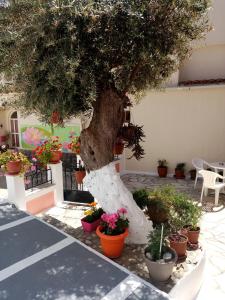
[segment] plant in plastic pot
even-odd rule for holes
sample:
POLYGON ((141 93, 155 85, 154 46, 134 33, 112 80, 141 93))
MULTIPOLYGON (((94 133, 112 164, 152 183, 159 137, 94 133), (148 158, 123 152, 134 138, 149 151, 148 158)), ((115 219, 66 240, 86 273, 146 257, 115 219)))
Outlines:
POLYGON ((21 175, 25 173, 30 169, 32 164, 30 162, 26 156, 23 153, 19 152, 15 152, 8 150, 7 151, 0 154, 0 163, 1 171, 10 175, 16 175, 20 174, 21 175))
POLYGON ((117 258, 121 256, 124 247, 124 243, 125 239, 128 235, 128 231, 129 221, 126 216, 127 212, 128 211, 124 208, 120 208, 116 213, 109 214, 103 213, 101 217, 101 222, 100 226, 97 227, 96 234, 99 236, 102 249, 104 254, 109 257, 112 258, 117 258))
POLYGON ((97 203, 95 202, 93 202, 89 204, 90 206, 90 208, 84 212, 85 217, 82 218, 81 221, 83 229, 86 232, 90 232, 95 231, 98 226, 100 225, 101 217, 101 216, 104 212, 102 208, 98 208, 96 207, 97 203))
POLYGON ((174 178, 175 177, 177 179, 185 179, 185 165, 187 164, 183 163, 179 163, 176 165, 175 172, 174 178))
POLYGON ((150 278, 156 281, 165 281, 169 279, 172 273, 175 264, 177 260, 177 256, 176 252, 172 248, 168 247, 166 240, 166 232, 163 225, 157 227, 149 234, 148 238, 149 238, 145 252, 145 261, 149 272, 150 278))
POLYGON ((158 165, 157 169, 159 177, 161 178, 165 178, 167 175, 168 168, 167 165, 167 161, 164 159, 160 160, 158 160, 158 165))

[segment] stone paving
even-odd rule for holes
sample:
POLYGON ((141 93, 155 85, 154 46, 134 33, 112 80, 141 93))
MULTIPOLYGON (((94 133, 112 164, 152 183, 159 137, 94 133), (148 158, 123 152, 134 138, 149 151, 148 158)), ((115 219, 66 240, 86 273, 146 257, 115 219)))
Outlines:
MULTIPOLYGON (((206 250, 208 258, 205 275, 205 281, 197 299, 200 300, 212 298, 219 300, 225 299, 225 214, 225 195, 221 194, 218 207, 214 207, 214 195, 210 195, 204 199, 202 208, 205 213, 202 218, 201 227, 201 242, 206 250)), ((85 234, 81 227, 80 220, 83 216, 84 211, 87 207, 64 204, 51 209, 45 213, 38 215, 48 222, 80 240, 100 252, 99 241, 95 233, 85 234)), ((193 198, 198 201, 200 197, 201 187, 200 180, 196 189, 193 188, 194 182, 190 180, 176 180, 173 178, 168 178, 162 179, 154 176, 131 174, 122 175, 122 179, 127 187, 132 191, 141 188, 152 188, 167 184, 172 184, 178 190, 187 193, 193 198)), ((120 264, 147 280, 149 280, 148 273, 143 257, 143 246, 131 245, 126 245, 124 252, 121 258, 115 260, 120 264)), ((171 289, 173 283, 171 281, 164 285, 157 286, 167 292, 171 289)), ((0 190, 0 194, 7 198, 7 190, 0 190)), ((177 274, 179 278, 179 272, 177 274)))
MULTIPOLYGON (((54 207, 44 214, 40 215, 44 220, 61 229, 98 251, 102 252, 99 245, 99 240, 95 233, 88 234, 83 232, 80 224, 80 220, 83 216, 84 211, 87 207, 64 204, 59 207, 54 207)), ((198 201, 200 197, 201 186, 201 182, 199 182, 196 189, 193 188, 194 182, 190 180, 176 180, 173 178, 161 178, 145 175, 127 174, 122 176, 122 179, 129 190, 133 191, 140 188, 152 188, 167 184, 171 184, 178 190, 189 194, 194 199, 198 201)), ((149 281, 149 277, 143 254, 144 248, 143 246, 131 245, 126 245, 123 255, 115 261, 117 262, 143 278, 149 281)), ((214 195, 206 197, 203 202, 203 209, 205 212, 201 226, 202 227, 201 242, 207 245, 209 243, 215 247, 215 242, 216 242, 205 228, 205 220, 206 216, 216 215, 220 213, 224 214, 225 196, 221 195, 219 205, 216 209, 214 206, 214 195)), ((177 270, 173 273, 173 278, 165 284, 159 284, 153 283, 161 289, 167 292, 171 289, 174 284, 182 275, 193 267, 197 259, 198 253, 191 252, 188 256, 187 263, 182 264, 182 267, 179 266, 177 270)), ((214 262, 209 260, 209 266, 214 265, 214 262)), ((215 260, 216 257, 208 259, 215 260)), ((205 299, 204 297, 198 299, 205 299)))

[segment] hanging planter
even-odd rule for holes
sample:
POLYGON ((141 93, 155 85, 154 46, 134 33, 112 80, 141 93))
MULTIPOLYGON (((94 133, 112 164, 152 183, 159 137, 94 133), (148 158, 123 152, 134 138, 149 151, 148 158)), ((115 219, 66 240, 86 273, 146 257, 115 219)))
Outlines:
POLYGON ((124 144, 121 140, 120 142, 116 142, 113 149, 113 154, 116 155, 121 155, 123 153, 124 149, 124 144))
POLYGON ((86 171, 84 170, 76 170, 75 173, 75 179, 77 183, 78 184, 82 184, 83 182, 83 180, 86 175, 86 171))

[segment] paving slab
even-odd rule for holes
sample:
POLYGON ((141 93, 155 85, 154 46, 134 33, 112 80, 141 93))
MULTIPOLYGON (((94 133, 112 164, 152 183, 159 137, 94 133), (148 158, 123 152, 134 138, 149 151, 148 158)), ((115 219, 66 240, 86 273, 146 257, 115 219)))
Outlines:
POLYGON ((7 203, 3 203, 1 204, 0 205, 0 226, 1 226, 19 219, 27 216, 27 214, 23 212, 18 210, 14 205, 7 203))

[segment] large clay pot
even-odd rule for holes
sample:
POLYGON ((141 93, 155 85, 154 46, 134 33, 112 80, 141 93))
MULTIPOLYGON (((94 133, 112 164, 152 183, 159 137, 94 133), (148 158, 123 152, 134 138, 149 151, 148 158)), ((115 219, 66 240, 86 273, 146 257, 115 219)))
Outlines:
POLYGON ((188 241, 192 244, 197 244, 198 242, 200 231, 200 227, 197 227, 197 230, 191 230, 191 228, 189 228, 188 233, 188 241))
POLYGON ((186 256, 187 244, 188 239, 187 237, 183 235, 179 235, 180 237, 181 240, 177 241, 172 239, 173 237, 178 236, 178 234, 174 234, 176 235, 171 235, 169 238, 170 243, 170 247, 175 250, 178 256, 178 258, 181 258, 186 256))
POLYGON ((177 169, 175 169, 175 178, 178 179, 185 179, 185 175, 183 170, 177 169))
POLYGON ((169 251, 172 255, 172 260, 168 262, 161 262, 153 261, 146 257, 146 253, 148 252, 145 252, 145 261, 149 272, 150 278, 154 280, 155 281, 164 282, 162 281, 167 281, 170 277, 173 271, 173 268, 178 258, 176 253, 173 249, 168 247, 167 250, 168 253, 169 251))
POLYGON ((6 164, 7 173, 10 175, 16 175, 20 173, 22 165, 21 161, 10 161, 6 163, 6 164))
POLYGON ((91 232, 95 231, 100 224, 101 220, 101 218, 100 218, 96 220, 91 223, 85 221, 85 216, 82 220, 81 218, 81 223, 84 231, 87 232, 91 232))
POLYGON ((53 151, 52 150, 51 155, 50 163, 56 164, 57 163, 60 161, 62 155, 61 151, 53 151))
POLYGON ((168 168, 166 167, 160 167, 156 168, 158 169, 158 174, 160 178, 165 178, 167 175, 168 168))
POLYGON ((124 247, 124 243, 125 239, 128 235, 128 229, 126 228, 125 232, 121 234, 113 236, 107 235, 101 232, 102 227, 100 226, 98 226, 96 232, 97 235, 99 236, 102 249, 102 250, 104 254, 105 255, 110 258, 117 258, 121 256, 124 247))
POLYGON ((115 143, 113 151, 114 156, 115 155, 121 155, 123 153, 124 147, 124 143, 115 143))
POLYGON ((82 184, 83 182, 83 180, 86 175, 86 171, 82 170, 77 170, 79 171, 75 171, 75 177, 77 184, 82 184))

